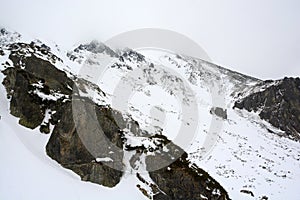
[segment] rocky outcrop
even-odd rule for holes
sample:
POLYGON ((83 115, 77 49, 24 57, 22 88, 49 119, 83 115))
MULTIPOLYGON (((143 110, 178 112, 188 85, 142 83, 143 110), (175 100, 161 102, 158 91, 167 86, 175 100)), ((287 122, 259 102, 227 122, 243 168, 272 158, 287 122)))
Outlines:
MULTIPOLYGON (((96 54, 100 53, 105 54, 111 57, 117 57, 118 55, 111 49, 103 43, 97 41, 93 41, 87 44, 82 44, 80 45, 72 51, 68 52, 67 55, 68 56, 70 60, 80 62, 78 63, 82 63, 84 59, 82 55, 81 56, 82 52, 87 51, 91 53, 96 54)), ((93 61, 89 60, 90 64, 92 64, 92 62, 93 61)), ((95 62, 94 64, 96 64, 95 62)))
POLYGON ((78 101, 84 101, 83 107, 72 108, 71 103, 67 103, 64 107, 62 115, 59 122, 58 122, 53 131, 46 147, 47 154, 52 158, 57 161, 63 166, 74 171, 81 176, 82 180, 97 183, 105 186, 112 187, 118 184, 123 174, 121 170, 123 166, 122 161, 123 160, 122 141, 122 134, 111 116, 112 111, 108 108, 102 108, 94 104, 93 102, 86 99, 78 99, 78 101), (97 158, 109 158, 113 161, 110 164, 105 161, 97 162, 97 158), (73 108, 82 114, 74 119, 73 108), (95 112, 99 120, 92 117, 91 112, 95 112), (120 148, 113 148, 113 145, 115 145, 120 148), (101 124, 99 127, 95 120, 101 124))
POLYGON ((257 92, 249 95, 234 103, 234 108, 245 109, 250 112, 251 111, 258 112, 260 117, 268 122, 274 126, 286 132, 287 135, 297 140, 300 140, 300 78, 283 78, 285 79, 276 82, 267 88, 262 91, 257 92))
POLYGON ((208 173, 194 165, 190 166, 190 164, 187 160, 187 156, 185 153, 184 155, 169 165, 165 167, 155 171, 148 173, 152 179, 157 185, 162 192, 157 193, 153 197, 154 200, 165 199, 187 200, 185 199, 194 200, 210 199, 213 200, 228 200, 229 198, 227 193, 220 184, 211 177, 208 173))
MULTIPOLYGON (((140 159, 134 158, 139 161, 145 158, 144 162, 146 165, 146 170, 153 182, 147 182, 142 176, 145 174, 137 174, 138 178, 149 187, 150 187, 153 200, 167 199, 174 200, 200 200, 204 199, 219 200, 226 200, 230 199, 227 193, 221 185, 206 172, 188 161, 188 156, 185 151, 161 134, 148 137, 148 143, 153 142, 156 146, 154 149, 152 144, 151 147, 139 146, 135 149, 131 146, 129 150, 136 150, 136 156, 140 155, 140 159)), ((147 197, 152 196, 148 193, 146 193, 144 189, 139 185, 138 187, 147 197)))
POLYGON ((89 51, 93 53, 104 53, 104 52, 113 57, 115 57, 118 55, 115 52, 103 43, 99 42, 95 40, 93 41, 88 44, 84 44, 78 45, 80 46, 73 51, 77 52, 81 50, 85 50, 89 51))
POLYGON ((45 98, 41 98, 38 94, 51 95, 51 93, 55 93, 65 97, 71 96, 72 92, 70 88, 74 83, 67 77, 65 73, 57 69, 49 62, 34 56, 26 57, 26 58, 17 53, 17 51, 12 51, 12 54, 10 54, 9 59, 14 63, 14 67, 8 67, 2 72, 7 76, 3 81, 7 91, 8 96, 11 100, 10 110, 12 115, 20 118, 19 123, 24 126, 33 129, 40 125, 44 119, 46 109, 53 109, 59 107, 63 99, 57 99, 57 101, 45 98))
MULTIPOLYGON (((96 157, 106 157, 110 156, 114 160, 113 164, 122 167, 123 152, 122 151, 122 142, 120 129, 112 119, 111 114, 111 109, 98 106, 93 102, 86 98, 78 98, 79 101, 85 104, 75 104, 86 106, 76 108, 81 114, 75 121, 73 113, 72 96, 78 94, 76 88, 72 89, 74 82, 63 71, 59 70, 52 64, 48 61, 44 60, 33 55, 29 56, 24 56, 19 52, 23 48, 15 48, 8 58, 13 62, 13 66, 9 66, 2 72, 5 76, 3 83, 6 88, 10 104, 11 114, 19 118, 19 123, 24 126, 33 129, 40 126, 40 130, 50 133, 49 124, 55 125, 46 148, 47 154, 66 168, 73 170, 76 173, 85 181, 89 181, 100 184, 105 186, 112 187, 119 183, 123 173, 120 171, 101 162, 96 161, 96 157), (95 111, 97 123, 99 120, 103 130, 102 135, 103 140, 99 139, 99 132, 94 124, 88 123, 92 121, 88 111, 83 109, 89 109, 89 111, 95 111), (115 145, 119 148, 111 154, 107 153, 109 149, 105 142, 108 137, 111 141, 106 143, 115 145), (46 110, 50 110, 51 116, 47 126, 43 124, 46 110), (83 137, 91 138, 88 142, 90 148, 98 147, 98 149, 86 149, 87 145, 82 142, 83 137), (74 126, 77 121, 77 127, 74 126), (77 133, 80 129, 80 135, 77 133)), ((27 44, 21 44, 22 46, 26 48, 27 44)))
POLYGON ((33 87, 31 87, 30 82, 38 82, 39 79, 23 70, 15 68, 8 68, 2 72, 6 75, 6 77, 3 82, 6 87, 8 95, 11 100, 10 106, 10 110, 11 114, 19 118, 20 118, 19 123, 24 126, 33 129, 40 125, 44 119, 45 111, 46 107, 40 99, 34 95, 32 95, 33 87))
POLYGON ((162 144, 169 150, 166 152, 160 151, 156 151, 151 155, 146 156, 146 162, 147 170, 150 170, 149 175, 153 181, 158 187, 160 191, 153 196, 154 200, 164 199, 189 200, 200 200, 204 199, 219 200, 228 200, 229 196, 222 186, 215 180, 206 172, 188 161, 188 155, 179 147, 173 143, 163 136, 157 136, 163 140, 162 144), (164 166, 154 171, 153 172, 154 166, 164 166), (166 162, 165 166, 161 165, 166 162))
POLYGON ((227 110, 219 107, 214 107, 210 109, 210 114, 213 114, 223 119, 227 119, 227 110))

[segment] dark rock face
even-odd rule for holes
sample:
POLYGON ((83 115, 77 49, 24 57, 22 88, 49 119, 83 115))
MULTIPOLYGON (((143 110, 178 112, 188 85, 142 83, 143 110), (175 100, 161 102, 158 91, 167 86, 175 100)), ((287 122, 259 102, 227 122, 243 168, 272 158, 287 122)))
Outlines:
POLYGON ((88 99, 78 99, 78 101, 84 102, 85 108, 76 107, 81 112, 81 116, 76 118, 78 123, 76 128, 71 101, 73 92, 71 88, 74 83, 65 73, 59 70, 49 62, 34 56, 24 57, 16 50, 11 53, 9 57, 15 67, 8 67, 2 72, 6 76, 3 83, 11 100, 10 106, 11 114, 20 118, 19 123, 24 126, 33 129, 39 126, 42 133, 50 133, 49 124, 55 125, 46 147, 47 154, 66 168, 70 169, 81 176, 82 180, 97 183, 105 186, 112 187, 118 184, 123 174, 122 172, 111 167, 103 162, 96 162, 96 157, 111 157, 114 165, 122 166, 123 153, 122 148, 123 142, 121 138, 122 133, 118 131, 119 127, 112 121, 110 117, 112 110, 108 108, 101 108, 88 99), (97 131, 97 127, 90 123, 91 118, 86 109, 88 108, 90 112, 92 108, 96 114, 96 119, 102 126, 102 141, 97 131), (37 91, 44 95, 49 95, 59 93, 62 97, 55 100, 47 99, 43 99, 34 91, 37 91), (47 124, 42 124, 45 117, 45 110, 50 110, 54 113, 47 124), (82 142, 84 136, 92 139, 88 140, 90 148, 98 147, 98 149, 86 149, 87 144, 82 142), (106 144, 116 145, 119 148, 109 149, 106 144), (110 141, 105 143, 104 139, 109 138, 110 141), (112 154, 108 154, 108 150, 115 152, 112 154), (78 135, 78 130, 80 130, 80 136, 78 135))
POLYGON ((57 161, 63 166, 72 170, 81 176, 82 180, 89 181, 100 184, 104 186, 112 187, 118 184, 123 174, 122 172, 116 169, 122 169, 122 161, 123 157, 121 133, 117 131, 119 129, 109 118, 105 117, 111 113, 110 109, 106 108, 101 109, 92 103, 85 100, 84 105, 90 109, 95 109, 94 111, 107 123, 111 125, 106 125, 101 127, 104 132, 101 133, 94 120, 90 116, 88 110, 82 110, 82 108, 77 108, 80 112, 83 111, 76 124, 73 115, 71 103, 66 104, 63 110, 62 117, 54 129, 46 148, 47 154, 52 158, 57 161), (113 161, 111 164, 113 168, 111 168, 109 164, 104 162, 96 162, 96 158, 110 157, 113 161), (108 145, 112 143, 120 147, 114 149, 108 145), (104 134, 108 134, 112 141, 106 141, 108 137, 104 134), (112 154, 108 153, 112 151, 114 152, 112 154))
POLYGON ((210 112, 211 114, 215 114, 217 116, 222 118, 223 119, 227 119, 227 110, 219 107, 214 107, 212 108, 211 108, 210 112))
POLYGON ((236 102, 235 103, 234 107, 241 109, 245 109, 249 111, 254 111, 259 112, 259 116, 270 123, 274 126, 284 131, 291 137, 299 141, 300 137, 300 79, 298 78, 285 78, 277 84, 272 85, 263 91, 252 94, 236 102))
POLYGON ((211 177, 204 171, 196 167, 189 168, 187 161, 181 158, 177 160, 169 166, 153 172, 148 173, 152 179, 164 193, 159 193, 154 196, 154 200, 164 199, 189 200, 200 200, 204 199, 219 200, 224 200, 229 199, 228 195, 224 189, 211 177))
POLYGON ((38 91, 48 95, 52 92, 57 92, 62 93, 65 95, 71 95, 72 91, 67 87, 74 84, 69 78, 68 79, 65 73, 57 69, 49 62, 34 56, 25 58, 13 50, 9 57, 9 59, 13 62, 15 67, 9 67, 2 72, 6 75, 6 77, 3 82, 6 88, 8 95, 11 99, 11 107, 10 105, 11 114, 20 118, 20 124, 29 128, 33 129, 41 124, 45 116, 45 110, 49 107, 56 107, 62 102, 60 101, 56 102, 38 97, 36 93, 38 91), (38 88, 33 85, 39 83, 43 84, 42 88, 38 88))
POLYGON ((31 93, 33 89, 30 84, 32 82, 37 82, 39 79, 21 69, 13 68, 8 68, 2 72, 6 75, 6 77, 3 82, 7 90, 8 95, 11 99, 10 110, 12 115, 20 118, 19 123, 24 126, 33 129, 40 125, 44 119, 45 107, 40 99, 35 96, 31 93))
POLYGON ((200 200, 204 199, 219 200, 228 200, 229 196, 222 186, 215 180, 206 172, 188 161, 188 155, 179 147, 166 139, 166 143, 168 144, 169 151, 166 153, 157 153, 153 156, 147 156, 146 159, 147 168, 152 165, 159 165, 164 162, 169 162, 168 160, 176 157, 178 153, 182 154, 179 158, 175 160, 170 164, 160 169, 154 171, 150 171, 149 175, 154 182, 160 190, 160 192, 153 196, 154 200, 164 199, 189 200, 200 200))
MULTIPOLYGON (((156 200, 164 199, 177 200, 200 200, 204 199, 221 200, 228 200, 229 196, 222 186, 206 172, 188 161, 188 154, 182 149, 164 136, 162 135, 156 135, 148 137, 150 141, 152 140, 156 141, 157 148, 153 149, 147 148, 140 146, 136 149, 139 155, 145 154, 145 159, 146 169, 153 183, 150 183, 143 179, 142 174, 137 174, 138 179, 152 189, 153 199, 156 200), (167 152, 163 150, 167 148, 167 152)), ((141 191, 145 192, 141 186, 137 186, 141 191)), ((147 192, 144 196, 150 196, 147 192)))

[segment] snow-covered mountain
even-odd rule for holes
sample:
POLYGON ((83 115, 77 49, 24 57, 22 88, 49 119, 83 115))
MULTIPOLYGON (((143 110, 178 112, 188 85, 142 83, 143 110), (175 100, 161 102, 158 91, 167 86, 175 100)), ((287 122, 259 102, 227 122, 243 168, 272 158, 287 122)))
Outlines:
MULTIPOLYGON (((28 172, 36 176, 43 176, 48 182, 57 183, 68 192, 64 194, 66 199, 77 198, 72 187, 79 188, 77 194, 84 199, 95 199, 105 196, 111 199, 278 199, 296 199, 300 198, 297 188, 300 179, 300 145, 298 141, 300 120, 300 88, 299 79, 287 79, 276 81, 264 81, 235 72, 196 58, 162 51, 121 49, 113 50, 101 42, 93 41, 68 51, 61 50, 54 44, 43 41, 26 39, 19 34, 1 29, 0 41, 1 81, 1 118, 0 122, 2 130, 1 143, 2 152, 14 146, 21 151, 25 149, 12 135, 16 135, 31 153, 18 158, 21 163, 33 160, 35 167, 28 172), (83 179, 103 186, 99 187, 83 182, 79 182, 76 173, 83 179), (103 132, 99 131, 99 124, 103 132), (74 171, 69 173, 66 169, 74 171)), ((29 184, 24 189, 18 182, 18 176, 8 176, 11 167, 17 171, 22 167, 17 161, 11 162, 11 158, 19 154, 15 149, 14 155, 2 153, 1 157, 4 162, 2 175, 0 199, 31 199, 39 197, 31 194, 29 184)), ((46 198, 53 199, 57 194, 46 198)), ((60 191, 57 186, 47 185, 55 188, 60 191)))

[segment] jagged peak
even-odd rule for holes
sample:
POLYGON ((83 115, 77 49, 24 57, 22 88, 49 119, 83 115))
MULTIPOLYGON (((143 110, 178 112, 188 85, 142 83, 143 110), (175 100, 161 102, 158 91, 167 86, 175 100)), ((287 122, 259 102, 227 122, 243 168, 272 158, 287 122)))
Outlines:
POLYGON ((121 59, 126 59, 130 61, 134 61, 141 62, 145 61, 145 56, 138 52, 130 48, 125 48, 121 49, 118 49, 117 52, 121 59))
POLYGON ((92 40, 90 43, 82 44, 80 44, 76 49, 75 47, 74 51, 77 52, 85 50, 88 51, 92 53, 98 54, 99 53, 105 53, 113 57, 116 57, 117 55, 112 49, 105 44, 101 42, 96 40, 92 40))
POLYGON ((7 30, 6 28, 0 27, 0 46, 2 46, 6 45, 10 43, 16 42, 21 39, 21 34, 18 33, 14 31, 7 30))

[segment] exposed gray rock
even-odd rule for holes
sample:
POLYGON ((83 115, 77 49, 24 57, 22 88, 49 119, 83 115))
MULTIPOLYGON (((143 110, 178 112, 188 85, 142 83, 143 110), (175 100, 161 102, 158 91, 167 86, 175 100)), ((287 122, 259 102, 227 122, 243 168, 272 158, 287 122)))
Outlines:
POLYGON ((259 116, 270 123, 274 126, 286 132, 288 136, 300 141, 300 78, 285 78, 274 84, 262 91, 251 94, 238 101, 234 103, 234 108, 245 109, 250 112, 252 111, 259 112, 259 116))
POLYGON ((113 57, 115 57, 118 55, 115 52, 103 43, 95 40, 87 44, 82 44, 77 47, 74 51, 77 52, 80 50, 86 50, 93 53, 105 53, 113 57))
POLYGON ((215 115, 224 119, 227 119, 227 109, 225 109, 218 107, 213 107, 212 109, 211 107, 210 113, 215 115))
MULTIPOLYGON (((3 71, 5 78, 3 83, 11 100, 10 105, 11 114, 20 118, 19 123, 22 125, 33 129, 39 126, 42 133, 50 133, 49 124, 43 124, 46 108, 56 112, 51 115, 49 122, 55 126, 50 138, 46 147, 47 154, 63 166, 74 171, 76 173, 81 176, 82 180, 94 182, 105 186, 112 187, 119 183, 123 173, 110 167, 102 162, 95 162, 98 150, 100 158, 108 156, 108 146, 101 145, 101 142, 105 144, 104 140, 97 140, 98 132, 95 132, 95 128, 90 122, 88 112, 82 112, 81 118, 78 118, 78 127, 75 126, 71 101, 64 101, 68 98, 72 98, 72 92, 71 87, 74 83, 65 73, 59 70, 49 62, 34 56, 24 57, 15 50, 9 57, 14 66, 8 68, 3 71), (76 132, 80 129, 82 135, 92 138, 93 144, 91 146, 98 146, 93 155, 86 149, 86 145, 82 143, 81 138, 76 132), (63 94, 63 98, 55 100, 51 100, 43 99, 33 92, 38 89, 43 95, 49 95, 56 92, 63 94), (42 86, 33 86, 38 83, 42 86)), ((111 140, 109 144, 114 144, 118 146, 118 150, 111 156, 114 161, 113 165, 120 165, 122 168, 122 160, 123 158, 121 133, 110 115, 111 110, 107 108, 100 109, 90 99, 79 99, 79 101, 84 101, 85 108, 94 109, 101 124, 105 135, 103 138, 111 140)))
POLYGON ((226 200, 230 199, 227 193, 221 185, 215 180, 205 171, 190 163, 187 158, 187 154, 179 147, 166 139, 165 139, 170 149, 169 152, 161 154, 162 153, 157 153, 153 156, 147 156, 146 159, 147 168, 152 165, 158 165, 164 162, 168 162, 172 157, 176 157, 179 152, 183 153, 179 158, 175 160, 170 164, 160 169, 153 171, 149 172, 150 177, 156 184, 161 191, 161 192, 153 196, 153 200, 165 199, 188 200, 201 200, 205 197, 212 200, 226 200))

